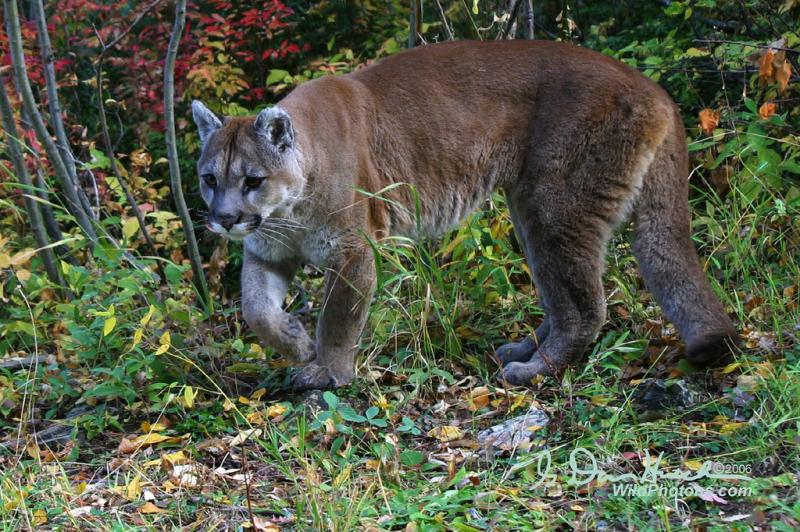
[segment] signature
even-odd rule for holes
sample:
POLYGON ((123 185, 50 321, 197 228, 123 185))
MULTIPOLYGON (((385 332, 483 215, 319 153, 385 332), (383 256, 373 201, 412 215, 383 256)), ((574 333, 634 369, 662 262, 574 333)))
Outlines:
MULTIPOLYGON (((690 482, 705 478, 720 480, 753 480, 748 476, 734 473, 720 472, 718 463, 711 461, 705 461, 696 471, 677 469, 666 471, 661 469, 663 457, 663 452, 652 458, 649 451, 645 450, 644 469, 641 473, 627 473, 619 475, 610 474, 602 469, 593 453, 587 449, 578 446, 570 452, 568 463, 570 471, 570 484, 576 486, 582 486, 597 480, 603 483, 630 482, 643 483, 654 483, 664 480, 669 480, 681 482, 690 482)), ((526 462, 527 467, 535 462, 539 480, 531 487, 535 488, 556 477, 551 471, 553 466, 550 450, 543 450, 538 452, 536 457, 531 461, 526 462)))

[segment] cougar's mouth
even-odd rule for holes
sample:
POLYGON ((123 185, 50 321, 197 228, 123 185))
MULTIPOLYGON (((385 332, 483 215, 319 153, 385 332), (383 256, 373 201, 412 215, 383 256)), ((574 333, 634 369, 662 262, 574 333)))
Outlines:
POLYGON ((207 229, 214 233, 231 240, 242 240, 249 235, 256 231, 262 223, 262 218, 258 215, 253 215, 246 220, 235 223, 228 227, 224 226, 220 223, 212 221, 206 225, 207 229))

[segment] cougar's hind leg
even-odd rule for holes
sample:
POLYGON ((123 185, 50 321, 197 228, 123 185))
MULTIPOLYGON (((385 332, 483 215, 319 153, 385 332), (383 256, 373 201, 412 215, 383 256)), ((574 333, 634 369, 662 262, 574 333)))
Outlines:
POLYGON ((674 129, 659 148, 644 180, 642 193, 636 207, 634 251, 647 287, 654 295, 669 320, 677 326, 687 345, 686 356, 691 362, 702 365, 712 364, 726 359, 738 341, 738 334, 711 286, 701 266, 691 238, 688 198, 688 163, 682 124, 676 114, 674 129))
POLYGON ((521 227, 525 232, 526 243, 530 248, 527 254, 532 257, 532 274, 547 314, 548 332, 528 361, 510 361, 503 370, 503 378, 511 384, 527 385, 536 375, 556 375, 571 361, 583 352, 599 331, 605 316, 605 304, 601 277, 606 243, 610 229, 587 224, 585 217, 570 216, 568 212, 555 212, 548 209, 546 214, 537 211, 538 206, 520 206, 521 227))

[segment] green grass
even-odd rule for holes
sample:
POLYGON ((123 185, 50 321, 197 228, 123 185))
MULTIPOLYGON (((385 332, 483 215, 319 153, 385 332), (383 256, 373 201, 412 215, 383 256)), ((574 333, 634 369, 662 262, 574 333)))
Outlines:
MULTIPOLYGON (((723 199, 702 189, 694 196, 696 237, 715 287, 745 335, 745 347, 728 368, 696 373, 681 357, 682 346, 643 286, 630 255, 626 229, 611 244, 606 283, 610 317, 586 361, 575 365, 558 381, 544 378, 531 389, 503 390, 489 354, 498 343, 527 334, 542 316, 524 264, 512 245, 502 195, 438 244, 401 241, 376 245, 381 282, 362 343, 357 382, 317 404, 289 394, 287 377, 278 360, 254 345, 254 337, 241 334, 234 301, 211 321, 185 303, 192 294, 178 267, 167 292, 127 271, 104 270, 102 256, 95 271, 71 268, 67 276, 79 298, 67 304, 44 299, 35 263, 27 284, 6 276, 4 297, 32 305, 5 320, 22 331, 4 336, 55 357, 34 368, 0 372, 6 438, 23 430, 24 442, 0 453, 0 521, 6 530, 42 526, 102 529, 252 527, 278 526, 301 530, 493 530, 633 528, 640 529, 793 529, 800 520, 797 474, 800 443, 800 381, 797 294, 797 206, 781 209, 774 194, 749 202, 736 187, 723 199), (694 471, 707 459, 746 472, 751 480, 659 481, 660 492, 625 495, 613 491, 620 481, 597 478, 585 484, 590 452, 603 475, 642 474, 648 457, 660 457, 661 472, 694 471), (478 431, 524 411, 532 401, 548 412, 552 422, 538 434, 545 448, 494 455, 482 454, 474 442, 478 431), (645 416, 636 405, 635 391, 644 378, 683 379, 701 394, 696 405, 645 416), (71 446, 37 444, 35 434, 77 404, 90 409, 74 420, 71 446), (668 489, 691 484, 700 488, 745 488, 749 493, 708 501, 696 495, 670 495, 668 489), (122 438, 148 434, 144 422, 166 424, 150 431, 171 438, 128 454, 118 448, 122 438), (453 425, 464 434, 454 443, 427 435, 432 428, 453 425), (491 402, 477 410, 470 409, 469 395, 480 386, 488 386, 491 402), (26 313, 38 335, 35 345, 21 324, 26 313), (177 472, 167 455, 181 451, 177 472), (112 314, 117 323, 106 336, 103 329, 112 314), (143 330, 141 343, 130 349, 137 330, 143 330)), ((309 273, 300 278, 314 308, 318 308, 319 277, 309 273)))

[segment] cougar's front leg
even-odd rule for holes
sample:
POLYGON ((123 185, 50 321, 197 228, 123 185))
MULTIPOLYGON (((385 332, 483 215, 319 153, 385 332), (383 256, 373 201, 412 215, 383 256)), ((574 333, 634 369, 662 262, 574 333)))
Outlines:
POLYGON ((355 358, 360 337, 366 321, 375 283, 375 271, 373 258, 370 249, 365 246, 359 246, 348 250, 337 264, 328 269, 326 274, 323 304, 317 327, 316 360, 304 368, 295 377, 293 383, 295 391, 334 388, 350 383, 354 375, 355 358))
POLYGON ((294 365, 302 365, 313 359, 315 355, 314 345, 300 321, 294 316, 286 312, 282 308, 287 291, 297 267, 296 263, 271 264, 266 262, 249 252, 245 251, 242 275, 242 308, 244 319, 255 332, 261 341, 289 359, 294 365))

